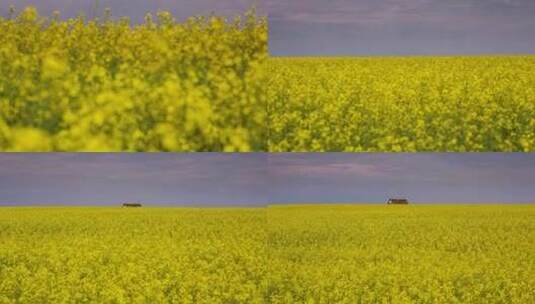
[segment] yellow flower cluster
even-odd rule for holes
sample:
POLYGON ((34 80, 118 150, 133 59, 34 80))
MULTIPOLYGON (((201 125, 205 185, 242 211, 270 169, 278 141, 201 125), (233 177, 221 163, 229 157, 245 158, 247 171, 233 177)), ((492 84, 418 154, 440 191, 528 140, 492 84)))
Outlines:
POLYGON ((531 205, 427 206, 368 206, 333 205, 329 206, 302 206, 270 207, 268 218, 270 225, 268 247, 269 252, 268 283, 269 303, 518 303, 535 303, 535 233, 535 207, 531 205))
POLYGON ((92 207, 43 208, 3 207, 0 214, 0 303, 211 303, 263 303, 266 273, 265 252, 265 210, 258 208, 190 208, 149 208, 131 209, 92 207))
POLYGON ((252 11, 231 20, 221 17, 195 17, 181 23, 177 22, 170 13, 160 12, 155 16, 147 15, 145 23, 133 26, 125 19, 85 20, 82 16, 62 22, 58 17, 46 18, 39 16, 36 9, 29 7, 13 18, 0 18, 0 150, 9 151, 237 151, 266 150, 265 85, 263 67, 267 54, 267 21, 252 11))
POLYGON ((269 58, 268 109, 269 132, 268 145, 269 151, 407 151, 535 151, 535 56, 481 57, 332 58, 269 58))

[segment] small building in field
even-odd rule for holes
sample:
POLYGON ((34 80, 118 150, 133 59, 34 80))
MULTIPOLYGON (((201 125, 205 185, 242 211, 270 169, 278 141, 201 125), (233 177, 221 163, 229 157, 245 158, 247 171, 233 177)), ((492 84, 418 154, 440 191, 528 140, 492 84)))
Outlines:
POLYGON ((130 202, 126 202, 128 203, 123 203, 122 206, 125 207, 142 207, 142 204, 140 203, 130 202))
POLYGON ((408 205, 409 203, 407 199, 401 198, 391 198, 386 202, 388 206, 389 205, 408 205))

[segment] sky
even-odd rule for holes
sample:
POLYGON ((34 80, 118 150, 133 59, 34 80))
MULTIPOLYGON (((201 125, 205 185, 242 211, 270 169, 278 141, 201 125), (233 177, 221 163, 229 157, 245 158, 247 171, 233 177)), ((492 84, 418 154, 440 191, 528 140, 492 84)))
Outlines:
POLYGON ((346 203, 354 202, 383 203, 389 198, 405 198, 415 203, 535 203, 535 154, 509 153, 334 153, 289 153, 275 155, 269 158, 270 188, 270 201, 274 203, 302 202, 311 203, 333 202, 346 203))
POLYGON ((269 17, 270 53, 276 56, 282 56, 391 55, 439 55, 462 54, 502 54, 535 53, 535 1, 531 0, 328 0, 267 0, 266 4, 269 17))
POLYGON ((151 1, 143 0, 0 0, 0 15, 6 16, 10 5, 14 5, 19 10, 27 6, 33 6, 37 8, 40 14, 50 16, 54 10, 60 11, 62 17, 66 18, 75 17, 81 12, 90 17, 94 16, 96 11, 101 13, 106 8, 110 8, 114 17, 129 16, 133 22, 141 22, 144 15, 148 12, 155 12, 159 10, 166 10, 172 12, 178 20, 183 20, 195 15, 207 15, 214 13, 219 15, 232 16, 243 13, 254 5, 261 11, 260 0, 149 0, 151 1))
POLYGON ((265 205, 267 201, 266 184, 266 156, 262 154, 183 153, 16 153, 0 153, 0 205, 119 205, 125 202, 140 202, 146 205, 265 205))
POLYGON ((515 153, 290 153, 113 153, 0 153, 0 205, 118 205, 129 201, 140 202, 147 205, 224 206, 264 206, 269 203, 283 204, 302 203, 383 203, 389 198, 405 198, 414 203, 535 203, 535 154, 515 153))

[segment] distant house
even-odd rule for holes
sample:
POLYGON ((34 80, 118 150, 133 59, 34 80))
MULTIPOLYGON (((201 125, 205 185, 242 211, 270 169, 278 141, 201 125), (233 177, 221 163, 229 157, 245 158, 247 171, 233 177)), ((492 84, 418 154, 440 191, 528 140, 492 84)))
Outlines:
POLYGON ((390 198, 386 203, 389 205, 396 204, 401 205, 405 205, 409 204, 408 200, 403 198, 390 198))
POLYGON ((142 207, 142 204, 140 203, 135 203, 129 202, 127 203, 123 203, 122 206, 125 207, 142 207))

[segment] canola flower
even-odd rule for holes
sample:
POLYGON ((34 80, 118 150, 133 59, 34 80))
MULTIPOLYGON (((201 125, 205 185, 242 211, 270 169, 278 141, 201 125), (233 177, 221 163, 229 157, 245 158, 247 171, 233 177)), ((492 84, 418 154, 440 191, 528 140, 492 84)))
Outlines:
POLYGON ((492 303, 535 303, 535 205, 453 205, 365 206, 337 205, 303 206, 270 206, 268 213, 269 230, 268 237, 269 266, 267 271, 269 303, 492 303))
POLYGON ((222 17, 194 17, 180 23, 168 12, 160 12, 155 16, 148 14, 143 24, 131 25, 127 18, 112 19, 109 10, 104 18, 88 20, 82 16, 74 19, 61 20, 58 12, 48 19, 40 16, 35 8, 29 7, 17 14, 12 10, 11 15, 0 19, 0 151, 249 151, 266 150, 266 113, 263 65, 267 55, 267 20, 251 11, 230 21, 222 17))
POLYGON ((261 208, 154 208, 70 207, 0 207, 0 303, 296 303, 533 303, 535 299, 535 207, 531 205, 441 205, 437 206, 296 205, 261 208))
POLYGON ((269 151, 345 151, 349 152, 370 151, 392 152, 437 151, 461 152, 470 151, 535 151, 535 56, 482 56, 478 57, 416 57, 364 58, 270 58, 267 70, 270 76, 267 90, 269 131, 268 144, 269 151))
POLYGON ((266 268, 265 257, 265 210, 258 208, 142 208, 63 207, 52 208, 0 207, 0 303, 231 303, 264 303, 265 277, 266 268))

